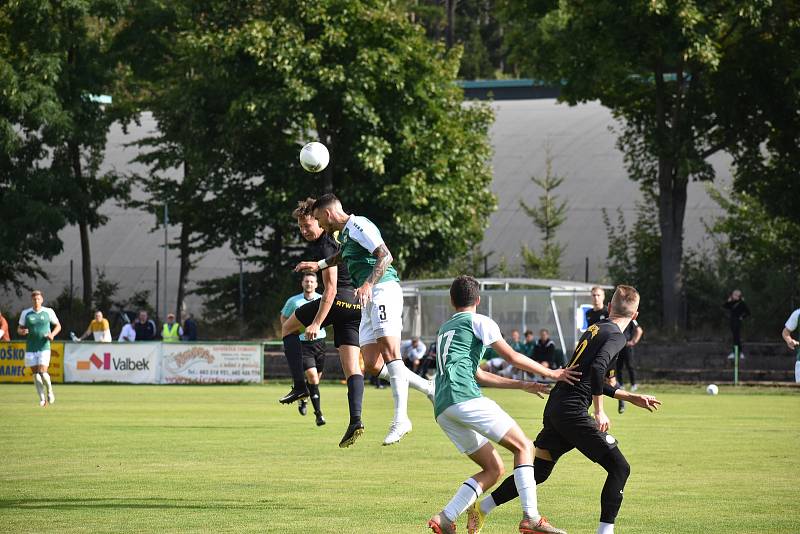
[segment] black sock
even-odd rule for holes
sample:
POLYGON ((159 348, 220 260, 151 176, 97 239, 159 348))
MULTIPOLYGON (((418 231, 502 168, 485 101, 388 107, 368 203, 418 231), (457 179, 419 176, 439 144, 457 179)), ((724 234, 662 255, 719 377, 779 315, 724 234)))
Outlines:
POLYGON ((499 506, 518 497, 518 493, 513 475, 509 475, 491 494, 491 495, 496 505, 499 506))
POLYGON ((355 374, 347 378, 348 396, 348 401, 350 416, 350 424, 353 424, 361 419, 363 394, 364 390, 364 380, 363 375, 355 374))
POLYGON ((313 406, 315 414, 321 414, 320 403, 320 397, 319 388, 318 384, 313 384, 306 382, 307 388, 310 394, 310 400, 313 406))
MULTIPOLYGON (((499 506, 518 497, 518 492, 513 475, 509 475, 491 494, 496 505, 499 506)), ((538 458, 534 458, 534 475, 537 485, 547 480, 555 464, 555 462, 538 458)))
POLYGON ((600 521, 606 523, 614 523, 623 499, 623 490, 627 479, 630 473, 630 466, 621 452, 616 447, 612 449, 598 462, 608 473, 607 478, 601 493, 601 510, 600 521))
POLYGON ((298 334, 289 334, 283 338, 284 352, 287 360, 294 384, 295 388, 305 388, 305 377, 302 362, 302 346, 298 334))

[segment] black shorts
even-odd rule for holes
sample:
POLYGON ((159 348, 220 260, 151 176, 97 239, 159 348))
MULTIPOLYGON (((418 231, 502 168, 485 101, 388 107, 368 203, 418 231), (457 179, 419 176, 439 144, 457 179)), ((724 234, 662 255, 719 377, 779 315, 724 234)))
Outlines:
POLYGON ((599 461, 612 449, 617 446, 617 440, 610 435, 597 429, 594 419, 585 412, 572 414, 561 414, 556 418, 549 416, 543 416, 543 428, 535 439, 534 444, 537 448, 549 451, 554 462, 564 454, 575 448, 595 463, 599 461))
MULTIPOLYGON (((322 328, 333 324, 334 334, 334 344, 337 348, 343 345, 347 345, 359 347, 359 327, 361 319, 361 308, 359 303, 346 299, 338 294, 328 314, 322 324, 322 328)), ((305 326, 310 325, 317 313, 323 299, 317 299, 297 308, 294 313, 297 319, 305 326)))
POLYGON ((320 374, 324 370, 325 356, 325 344, 324 340, 315 340, 310 342, 306 341, 301 343, 302 351, 302 358, 304 371, 315 367, 320 374))

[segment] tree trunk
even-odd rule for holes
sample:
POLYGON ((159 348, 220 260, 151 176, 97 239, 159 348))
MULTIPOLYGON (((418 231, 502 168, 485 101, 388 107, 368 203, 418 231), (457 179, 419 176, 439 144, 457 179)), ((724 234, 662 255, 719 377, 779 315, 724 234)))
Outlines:
POLYGON ((190 260, 191 251, 189 245, 189 236, 191 232, 187 223, 183 222, 181 225, 181 231, 179 241, 179 249, 180 259, 179 278, 177 292, 176 310, 175 311, 177 323, 180 323, 185 295, 185 287, 189 272, 191 267, 190 260))
MULTIPOLYGON (((78 213, 78 224, 80 236, 81 254, 83 286, 83 301, 86 309, 90 309, 92 305, 92 293, 93 289, 91 256, 88 224, 85 219, 84 213, 78 213)), ((79 145, 74 142, 69 142, 68 147, 70 162, 76 186, 83 192, 85 190, 80 157, 80 152, 79 145)))
POLYGON ((455 15, 457 0, 446 0, 447 21, 446 38, 446 44, 448 49, 452 48, 455 43, 455 31, 456 19, 455 15))
POLYGON ((675 175, 677 172, 675 163, 663 159, 659 163, 659 224, 661 236, 661 264, 662 298, 663 307, 662 312, 663 325, 665 329, 675 331, 678 327, 681 314, 683 294, 682 262, 683 240, 683 227, 687 195, 687 179, 675 175))

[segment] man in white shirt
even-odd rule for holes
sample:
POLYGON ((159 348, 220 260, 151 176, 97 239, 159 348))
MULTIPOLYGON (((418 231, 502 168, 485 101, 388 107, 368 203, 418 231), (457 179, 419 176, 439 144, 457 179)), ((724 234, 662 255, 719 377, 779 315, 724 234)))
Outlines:
POLYGON ((410 340, 402 341, 400 348, 401 356, 406 365, 410 367, 413 372, 416 373, 420 364, 422 358, 426 351, 426 345, 420 341, 419 337, 414 337, 410 340))
MULTIPOLYGON (((129 321, 126 321, 122 328, 122 329, 118 338, 118 342, 134 342, 136 338, 136 332, 132 323, 129 321)), ((127 320, 127 316, 123 315, 123 317, 127 320)))

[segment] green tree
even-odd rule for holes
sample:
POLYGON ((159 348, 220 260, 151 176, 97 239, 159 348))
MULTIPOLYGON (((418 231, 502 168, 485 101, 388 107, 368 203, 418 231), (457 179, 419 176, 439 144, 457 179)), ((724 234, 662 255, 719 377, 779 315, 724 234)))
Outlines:
MULTIPOLYGON (((630 176, 656 192, 661 250, 662 315, 665 326, 675 329, 680 319, 682 291, 683 226, 689 180, 711 180, 714 174, 708 158, 721 150, 740 153, 738 128, 747 130, 751 149, 764 140, 763 131, 767 124, 760 115, 737 121, 721 119, 726 108, 734 104, 736 94, 753 79, 738 79, 734 73, 751 65, 739 61, 759 62, 758 56, 744 56, 741 51, 760 42, 762 53, 780 47, 783 40, 770 37, 770 28, 792 33, 797 31, 796 5, 788 2, 683 2, 641 1, 622 3, 610 1, 590 2, 531 0, 505 3, 503 17, 512 60, 533 74, 562 85, 561 99, 571 104, 599 99, 623 124, 618 146, 623 151, 630 176)), ((766 86, 782 97, 792 88, 784 84, 785 74, 774 71, 746 91, 762 90, 766 86)), ((797 54, 782 54, 789 72, 796 71, 797 54)))
POLYGON ((530 276, 556 279, 561 277, 561 260, 565 247, 556 241, 556 232, 566 219, 567 201, 560 202, 557 196, 552 192, 563 183, 564 178, 555 174, 553 170, 553 158, 551 148, 545 145, 545 175, 541 177, 532 176, 531 180, 542 189, 543 193, 539 198, 538 206, 532 207, 526 204, 523 200, 519 201, 520 206, 531 219, 542 234, 542 247, 541 252, 537 253, 524 244, 521 251, 523 258, 523 268, 526 275, 530 276))
MULTIPOLYGON (((55 231, 62 226, 61 217, 78 226, 81 245, 84 302, 90 306, 93 286, 89 233, 106 222, 106 218, 99 209, 108 199, 125 197, 126 190, 113 176, 99 174, 111 117, 93 97, 108 93, 114 81, 115 60, 108 52, 108 44, 125 0, 82 0, 65 3, 45 0, 23 0, 0 5, 0 48, 5 52, 3 64, 4 89, 0 95, 4 109, 3 144, 5 165, 13 167, 16 185, 5 190, 10 194, 26 191, 33 193, 29 207, 37 214, 36 200, 51 198, 53 206, 62 212, 43 217, 36 224, 52 224, 55 231)), ((56 236, 48 246, 39 248, 45 257, 51 257, 61 246, 56 236)), ((31 243, 32 248, 44 232, 37 230, 31 243)), ((30 274, 42 272, 35 268, 23 267, 30 274)))

